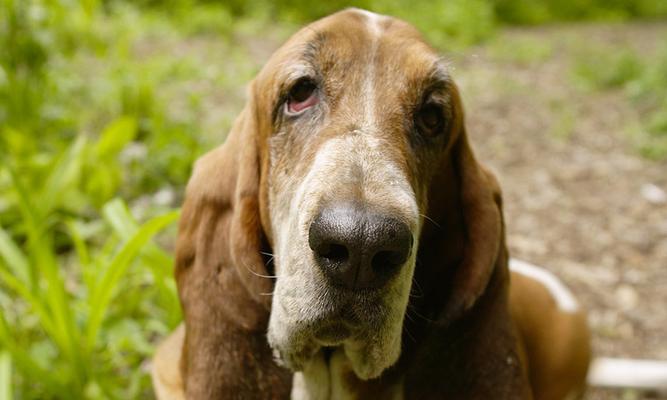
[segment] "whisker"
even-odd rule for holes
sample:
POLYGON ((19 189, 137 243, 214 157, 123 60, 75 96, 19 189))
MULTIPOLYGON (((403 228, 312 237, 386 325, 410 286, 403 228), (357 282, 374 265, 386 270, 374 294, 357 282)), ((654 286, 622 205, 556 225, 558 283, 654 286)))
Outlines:
POLYGON ((436 221, 424 214, 418 214, 423 217, 427 220, 434 224, 434 225, 440 229, 442 229, 442 226, 436 222, 436 221))
MULTIPOLYGON (((422 319, 427 322, 431 323, 435 323, 436 321, 430 319, 420 314, 416 309, 417 308, 412 307, 411 310, 416 316, 422 319)), ((409 305, 408 307, 410 307, 409 305)))
MULTIPOLYGON (((412 280, 412 284, 411 289, 410 287, 409 297, 416 298, 423 298, 425 295, 423 290, 419 284, 417 280, 415 275, 413 275, 412 280), (417 293, 413 294, 413 290, 417 291, 417 293)), ((421 260, 417 257, 415 260, 415 267, 418 268, 421 264, 421 260)))
POLYGON ((405 332, 409 337, 412 341, 416 343, 417 342, 416 338, 412 335, 407 327, 408 326, 404 326, 404 330, 405 332))
POLYGON ((247 271, 254 275, 262 278, 273 279, 277 279, 277 276, 271 275, 266 275, 260 274, 256 272, 251 269, 244 263, 242 263, 242 264, 247 271))
POLYGON ((420 286, 417 280, 413 277, 412 282, 413 283, 409 296, 415 298, 420 298, 424 297, 424 292, 420 286), (412 293, 412 289, 416 289, 419 293, 413 295, 412 293))
POLYGON ((266 293, 259 293, 259 295, 266 296, 270 296, 274 295, 274 292, 268 292, 266 293))

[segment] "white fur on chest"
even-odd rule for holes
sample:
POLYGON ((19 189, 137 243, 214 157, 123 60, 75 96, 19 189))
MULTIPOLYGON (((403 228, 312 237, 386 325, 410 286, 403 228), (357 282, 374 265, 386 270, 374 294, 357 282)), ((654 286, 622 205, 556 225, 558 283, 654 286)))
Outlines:
MULTIPOLYGON (((295 373, 293 377, 293 384, 291 396, 291 400, 347 400, 358 399, 358 397, 351 389, 345 379, 345 375, 350 373, 349 363, 343 351, 340 349, 334 352, 327 363, 323 355, 319 354, 305 367, 303 371, 295 373)), ((389 400, 403 400, 402 389, 402 385, 397 385, 390 389, 391 394, 386 398, 389 400)))

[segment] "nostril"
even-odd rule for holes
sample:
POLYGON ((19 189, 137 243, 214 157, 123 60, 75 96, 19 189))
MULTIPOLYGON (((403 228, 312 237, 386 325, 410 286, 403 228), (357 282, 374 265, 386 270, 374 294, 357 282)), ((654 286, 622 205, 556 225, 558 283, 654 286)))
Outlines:
POLYGON ((406 261, 407 256, 405 252, 401 251, 381 251, 374 255, 371 262, 373 270, 377 272, 392 269, 402 264, 406 261))
POLYGON ((318 252, 319 256, 327 259, 333 262, 342 262, 346 261, 349 257, 348 249, 344 245, 336 244, 330 244, 321 247, 318 252))

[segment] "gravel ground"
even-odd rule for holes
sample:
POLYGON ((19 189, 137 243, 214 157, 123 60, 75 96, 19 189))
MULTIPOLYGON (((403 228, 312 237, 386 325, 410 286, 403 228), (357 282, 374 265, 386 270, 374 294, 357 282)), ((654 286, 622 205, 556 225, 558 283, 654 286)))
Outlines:
MULTIPOLYGON (((587 46, 629 46, 649 58, 655 46, 667 37, 667 24, 564 27, 535 30, 506 31, 495 43, 452 56, 455 78, 461 87, 467 110, 468 129, 480 159, 492 167, 498 174, 504 194, 509 248, 513 256, 547 267, 567 283, 588 310, 596 356, 667 359, 667 198, 667 162, 648 161, 638 154, 627 133, 627 127, 638 122, 637 111, 621 91, 583 92, 572 85, 572 63, 577 53, 587 46), (513 58, 512 54, 502 50, 527 41, 533 46, 547 45, 548 54, 529 60, 513 58)), ((667 395, 614 391, 590 390, 587 399, 665 399, 667 395)))

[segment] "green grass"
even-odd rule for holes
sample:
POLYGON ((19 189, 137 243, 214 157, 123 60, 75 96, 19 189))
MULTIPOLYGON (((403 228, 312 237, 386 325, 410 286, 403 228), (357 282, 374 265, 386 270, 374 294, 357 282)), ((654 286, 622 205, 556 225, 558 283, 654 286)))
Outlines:
POLYGON ((549 59, 554 54, 553 43, 542 39, 527 37, 519 37, 521 38, 502 36, 497 36, 490 42, 490 54, 496 60, 515 63, 524 66, 532 66, 537 65, 549 59))
POLYGON ((8 400, 12 398, 12 375, 11 377, 12 370, 11 355, 6 351, 2 351, 0 354, 0 400, 8 400))
POLYGON ((166 333, 178 319, 178 307, 170 280, 170 257, 147 244, 156 233, 175 220, 177 214, 173 212, 152 219, 140 227, 125 213, 121 202, 108 204, 107 224, 129 227, 128 232, 118 232, 102 245, 102 250, 94 250, 87 244, 77 223, 71 220, 64 226, 76 248, 78 271, 68 271, 67 263, 57 263, 58 255, 53 252, 53 235, 38 226, 43 222, 29 219, 28 249, 21 249, 4 230, 0 230, 1 277, 8 293, 15 295, 12 309, 8 308, 0 320, 0 343, 14 361, 22 378, 19 383, 29 398, 84 398, 92 392, 109 397, 134 398, 141 394, 143 375, 134 366, 150 353, 151 347, 144 336, 166 333), (130 273, 130 268, 140 263, 142 268, 148 268, 151 273, 130 273), (34 318, 22 319, 25 312, 32 313, 34 318), (142 302, 154 300, 153 308, 142 302), (134 231, 129 237, 120 235, 134 231), (172 315, 163 315, 168 309, 172 315))
POLYGON ((643 75, 645 66, 636 54, 631 49, 614 47, 615 48, 590 48, 582 49, 580 54, 575 61, 574 70, 575 78, 579 78, 577 84, 586 89, 601 90, 606 89, 621 88, 635 81, 643 75))
POLYGON ((622 92, 635 106, 638 111, 641 125, 629 127, 631 138, 642 155, 650 159, 659 160, 667 159, 667 41, 664 41, 658 50, 648 58, 642 57, 632 50, 625 47, 595 48, 586 48, 581 50, 573 65, 573 75, 575 83, 585 91, 604 91, 617 90, 622 92))
POLYGON ((178 213, 173 211, 154 217, 139 226, 121 200, 111 200, 102 207, 102 220, 75 214, 77 208, 69 209, 81 195, 80 179, 86 168, 86 155, 91 153, 100 158, 118 144, 116 138, 128 138, 133 127, 129 119, 113 123, 97 143, 88 144, 82 139, 75 140, 70 147, 47 162, 46 173, 28 187, 24 175, 11 163, 6 163, 2 171, 11 184, 5 195, 14 203, 17 215, 0 228, 0 296, 3 312, 0 318, 0 345, 15 365, 17 389, 27 398, 86 398, 93 392, 95 397, 124 398, 141 396, 147 384, 144 374, 135 367, 152 351, 147 337, 164 334, 179 322, 179 309, 171 276, 171 257, 150 242, 152 238, 176 219, 178 213))
MULTIPOLYGON (((156 235, 167 229, 166 244, 173 240, 177 212, 172 209, 178 199, 158 201, 157 194, 181 191, 195 157, 223 138, 227 122, 219 121, 214 133, 202 132, 197 89, 183 99, 184 88, 173 85, 186 85, 203 75, 202 68, 186 58, 164 56, 165 51, 153 52, 152 43, 168 45, 190 34, 225 34, 215 30, 204 31, 202 25, 213 24, 222 15, 214 15, 180 30, 177 19, 164 18, 156 11, 142 11, 121 2, 106 9, 92 1, 69 4, 55 2, 0 0, 0 111, 0 309, 0 398, 26 399, 143 398, 151 396, 150 381, 141 364, 151 356, 156 339, 164 336, 179 323, 181 316, 172 274, 172 256, 156 244, 156 235), (140 224, 133 215, 141 215, 140 224)), ((206 76, 224 90, 253 73, 250 67, 236 75, 225 76, 225 70, 206 76)), ((229 39, 222 36, 223 48, 229 39)))
POLYGON ((558 101, 554 100, 549 103, 549 107, 555 117, 555 121, 550 128, 550 134, 554 137, 560 140, 568 140, 573 134, 577 119, 577 114, 575 109, 567 101, 558 101))

